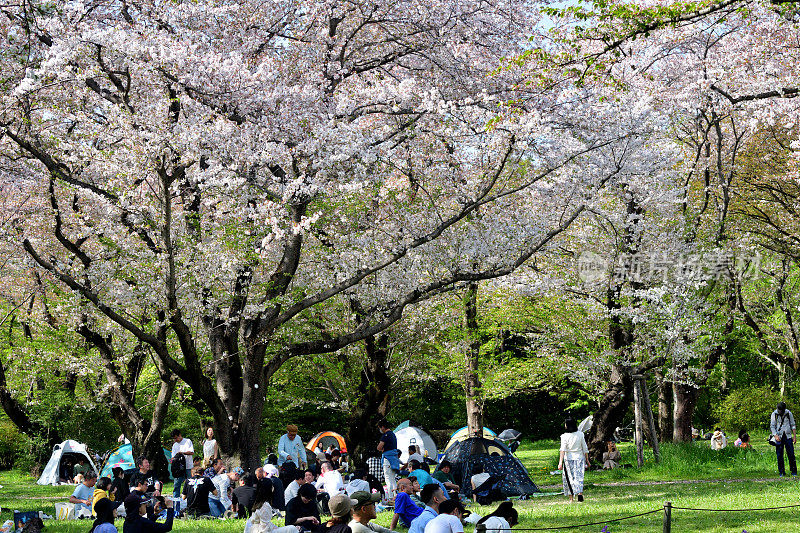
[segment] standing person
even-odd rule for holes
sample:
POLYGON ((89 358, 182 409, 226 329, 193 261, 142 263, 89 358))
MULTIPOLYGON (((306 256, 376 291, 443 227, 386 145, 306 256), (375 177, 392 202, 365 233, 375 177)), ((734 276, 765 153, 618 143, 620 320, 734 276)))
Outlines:
POLYGON ((400 471, 399 452, 397 448, 397 439, 386 420, 382 419, 378 424, 378 428, 382 435, 377 446, 377 450, 382 453, 382 462, 383 472, 388 491, 386 497, 389 499, 393 498, 397 490, 396 472, 400 471))
POLYGON ((783 454, 785 448, 788 459, 790 470, 792 476, 797 476, 797 470, 794 451, 794 444, 796 444, 796 427, 795 420, 791 411, 786 408, 785 402, 780 402, 772 413, 770 420, 770 429, 776 443, 777 462, 778 466, 779 476, 785 476, 785 470, 783 454))
POLYGON ((561 435, 560 455, 558 468, 562 471, 563 493, 568 496, 571 503, 576 494, 579 502, 583 502, 583 491, 584 471, 590 464, 588 453, 588 449, 583 432, 579 431, 575 420, 570 417, 565 420, 565 433, 561 435))
POLYGON ((205 433, 206 437, 203 443, 203 462, 202 464, 204 468, 211 466, 213 460, 220 457, 218 445, 216 439, 214 439, 214 432, 213 427, 209 426, 205 433))
POLYGON ((307 460, 306 451, 301 438, 298 437, 298 427, 292 423, 287 426, 287 433, 281 436, 278 443, 278 467, 288 461, 292 462, 296 467, 305 470, 307 467, 307 460))
POLYGON ((194 450, 192 440, 183 437, 179 428, 172 431, 173 444, 172 449, 172 457, 180 456, 184 458, 184 468, 177 474, 173 472, 174 482, 173 497, 178 498, 181 494, 181 487, 183 483, 187 478, 193 466, 193 460, 194 450))

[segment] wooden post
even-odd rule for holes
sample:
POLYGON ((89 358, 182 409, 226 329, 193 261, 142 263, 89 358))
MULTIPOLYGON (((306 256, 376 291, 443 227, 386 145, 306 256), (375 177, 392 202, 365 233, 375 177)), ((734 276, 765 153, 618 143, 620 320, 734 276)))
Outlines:
POLYGON ((644 462, 643 453, 643 442, 642 419, 641 398, 640 381, 637 376, 633 376, 634 382, 634 403, 635 425, 635 442, 638 467, 642 467, 644 462))
POLYGON ((650 437, 650 443, 654 453, 655 461, 658 463, 661 459, 659 442, 654 421, 653 413, 649 396, 649 392, 646 381, 642 375, 640 381, 641 387, 641 398, 643 402, 643 408, 646 420, 648 424, 650 437))
POLYGON ((672 506, 670 501, 666 501, 664 505, 663 529, 663 533, 671 533, 671 512, 672 506))

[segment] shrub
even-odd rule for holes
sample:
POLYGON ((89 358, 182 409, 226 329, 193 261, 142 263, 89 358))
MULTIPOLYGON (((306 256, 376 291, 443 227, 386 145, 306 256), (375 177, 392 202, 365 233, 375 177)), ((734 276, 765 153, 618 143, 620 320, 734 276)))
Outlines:
POLYGON ((8 469, 12 467, 19 450, 24 446, 21 435, 15 425, 9 419, 2 419, 0 422, 0 469, 8 469))
POLYGON ((768 429, 770 416, 776 405, 780 400, 780 393, 768 387, 751 387, 737 390, 729 394, 716 409, 716 413, 722 425, 726 430, 729 436, 734 435, 742 428, 751 431, 755 429, 768 429))

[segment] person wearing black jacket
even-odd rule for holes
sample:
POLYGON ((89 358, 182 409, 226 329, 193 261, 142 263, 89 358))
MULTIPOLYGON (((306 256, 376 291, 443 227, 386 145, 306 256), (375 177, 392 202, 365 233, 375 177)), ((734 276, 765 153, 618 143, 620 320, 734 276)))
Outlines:
POLYGON ((114 494, 115 500, 120 502, 124 501, 130 493, 129 484, 124 475, 124 470, 120 467, 113 467, 112 470, 113 476, 113 480, 111 485, 110 492, 114 494))
POLYGON ((286 506, 285 526, 294 525, 301 526, 304 531, 312 531, 317 532, 320 528, 320 517, 317 505, 317 488, 312 484, 304 484, 299 488, 297 496, 289 501, 286 506))
POLYGON ((165 503, 167 510, 167 517, 165 523, 160 523, 146 517, 147 509, 147 505, 150 500, 143 498, 138 494, 134 492, 128 496, 124 502, 127 516, 123 524, 123 533, 166 533, 171 531, 173 526, 174 514, 171 500, 166 500, 165 503))

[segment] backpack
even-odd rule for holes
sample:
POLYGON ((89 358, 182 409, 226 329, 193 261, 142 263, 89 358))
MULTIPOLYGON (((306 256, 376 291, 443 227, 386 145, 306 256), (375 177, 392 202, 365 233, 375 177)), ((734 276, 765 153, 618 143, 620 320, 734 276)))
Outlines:
POLYGON ((171 459, 170 470, 173 478, 181 478, 186 476, 185 459, 183 455, 176 455, 171 459))

